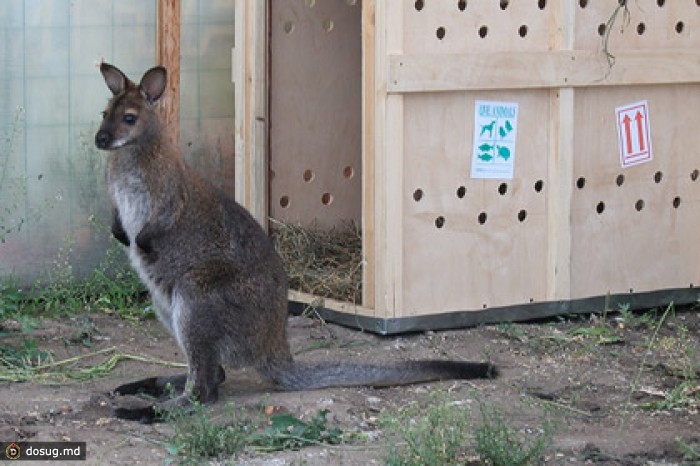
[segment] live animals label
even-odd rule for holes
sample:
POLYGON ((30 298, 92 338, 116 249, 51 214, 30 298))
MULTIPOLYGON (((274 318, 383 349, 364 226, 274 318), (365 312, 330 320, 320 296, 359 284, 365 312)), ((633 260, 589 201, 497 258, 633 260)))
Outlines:
POLYGON ((517 130, 518 103, 513 103, 486 101, 475 101, 474 131, 472 155, 471 178, 490 179, 512 179, 514 175, 514 166, 517 130))

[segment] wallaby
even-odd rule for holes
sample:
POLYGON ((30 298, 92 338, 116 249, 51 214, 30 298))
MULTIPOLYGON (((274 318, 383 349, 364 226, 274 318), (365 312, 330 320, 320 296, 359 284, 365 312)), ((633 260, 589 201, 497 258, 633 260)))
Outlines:
MULTIPOLYGON (((128 248, 131 264, 148 288, 159 318, 175 339, 187 359, 188 373, 175 376, 150 378, 120 386, 114 390, 114 394, 132 394, 144 392, 163 397, 169 383, 182 394, 157 404, 161 407, 187 406, 194 397, 204 404, 217 400, 218 387, 225 379, 222 363, 235 368, 252 367, 281 389, 292 390, 355 385, 388 386, 440 380, 495 377, 497 369, 489 363, 447 361, 410 361, 376 365, 342 362, 306 364, 293 361, 286 335, 286 323, 288 311, 287 278, 280 258, 264 230, 244 208, 188 167, 179 151, 165 135, 155 106, 166 89, 167 73, 164 67, 155 67, 147 71, 137 85, 116 67, 102 62, 100 70, 113 96, 108 103, 95 141, 97 148, 110 151, 106 176, 113 209, 112 234, 128 248)), ((157 411, 149 406, 141 409, 119 409, 114 413, 118 417, 149 422, 155 420, 157 411)))

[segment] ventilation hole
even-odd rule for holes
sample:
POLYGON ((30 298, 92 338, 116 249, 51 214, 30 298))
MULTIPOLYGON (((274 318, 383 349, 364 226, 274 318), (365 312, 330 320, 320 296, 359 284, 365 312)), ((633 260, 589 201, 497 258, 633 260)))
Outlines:
POLYGON ((579 177, 576 182, 576 185, 578 189, 582 189, 584 188, 586 183, 586 179, 583 177, 579 177))
POLYGON ((507 183, 501 183, 498 188, 498 191, 500 195, 504 195, 506 194, 508 190, 508 186, 507 183))
POLYGON ((464 11, 466 9, 467 5, 467 1, 465 0, 461 0, 459 1, 458 2, 458 8, 460 11, 464 11))
POLYGON ((487 216, 486 212, 481 212, 478 217, 478 223, 482 225, 486 223, 487 220, 487 216))
POLYGON ((527 211, 523 209, 524 210, 520 210, 518 214, 518 219, 520 222, 524 222, 526 220, 527 216, 527 211))
POLYGON ((435 225, 438 229, 443 228, 443 227, 445 223, 445 218, 442 216, 438 216, 435 221, 435 225))
MULTIPOLYGON (((696 169, 691 172, 690 177, 692 181, 697 181, 699 176, 700 176, 700 170, 696 169)), ((700 3, 700 0, 698 0, 699 1, 700 3)))
POLYGON ((295 27, 295 26, 294 22, 290 21, 285 21, 283 27, 283 29, 286 34, 290 34, 294 31, 295 27))
POLYGON ((457 188, 456 194, 459 199, 463 199, 465 197, 466 193, 466 187, 462 186, 461 186, 457 188))
POLYGON ((349 166, 346 166, 343 170, 343 177, 347 179, 350 179, 354 178, 355 174, 353 167, 349 166))
POLYGON ((632 288, 630 288, 629 291, 630 294, 633 294, 634 293, 634 289, 632 288))
POLYGON ((518 33, 521 38, 525 38, 528 32, 528 28, 527 25, 521 25, 518 30, 518 33))
POLYGON ((479 28, 478 33, 479 35, 482 39, 486 37, 488 33, 488 27, 484 25, 479 28))
POLYGON ((637 211, 641 211, 644 209, 645 205, 644 201, 641 199, 639 199, 635 204, 635 208, 637 211))
POLYGON ((414 201, 419 202, 423 197, 424 193, 422 189, 416 189, 413 194, 413 197, 414 201))
POLYGON ((439 40, 442 40, 445 36, 446 32, 445 28, 441 26, 436 30, 436 35, 439 40))
POLYGON ((535 192, 539 193, 543 190, 544 182, 541 180, 537 180, 534 185, 534 188, 535 192))
POLYGON ((620 187, 624 184, 625 178, 626 177, 622 174, 619 174, 616 178, 616 184, 619 188, 620 187))
POLYGON ((424 1, 422 0, 416 0, 414 4, 414 6, 417 11, 421 11, 423 9, 424 5, 424 1))
POLYGON ((636 30, 637 30, 638 35, 642 35, 645 33, 646 27, 644 23, 642 22, 640 22, 637 26, 636 30))
POLYGON ((657 171, 654 175, 654 180, 657 184, 661 182, 663 178, 663 174, 661 171, 657 171))
POLYGON ((333 202, 334 198, 333 198, 332 194, 328 193, 324 193, 321 198, 321 201, 323 205, 329 205, 333 202))
POLYGON ((676 23, 675 28, 676 32, 679 34, 681 34, 683 32, 684 28, 684 23, 681 21, 680 21, 676 23))
POLYGON ((333 20, 329 19, 327 19, 323 21, 322 26, 323 28, 326 33, 330 33, 334 28, 334 24, 333 20))
POLYGON ((290 201, 289 196, 285 196, 282 196, 279 201, 280 205, 282 208, 286 208, 290 205, 290 201))
POLYGON ((500 6, 501 10, 505 10, 508 6, 509 4, 509 0, 500 0, 500 6))
POLYGON ((601 202, 598 203, 596 207, 596 211, 598 214, 602 214, 605 210, 605 203, 601 201, 601 202))
POLYGON ((303 172, 303 180, 308 183, 312 181, 315 177, 315 175, 313 171, 309 169, 308 169, 303 172))
POLYGON ((540 10, 544 10, 546 7, 546 0, 538 0, 538 7, 540 10))
POLYGON ((673 198, 672 204, 675 209, 679 208, 679 207, 681 203, 681 198, 677 196, 673 198))
POLYGON ((657 0, 657 4, 659 7, 663 7, 665 4, 665 0, 657 0))
POLYGON ((579 0, 579 5, 581 9, 586 8, 588 4, 588 0, 579 0))
MULTIPOLYGON (((488 307, 488 306, 485 302, 483 305, 482 303, 482 308, 485 309, 489 308, 488 307)), ((700 0, 697 0, 699 1, 700 1, 700 0)))
POLYGON ((605 37, 606 29, 607 28, 605 23, 600 23, 597 29, 599 36, 603 37, 604 35, 605 37))

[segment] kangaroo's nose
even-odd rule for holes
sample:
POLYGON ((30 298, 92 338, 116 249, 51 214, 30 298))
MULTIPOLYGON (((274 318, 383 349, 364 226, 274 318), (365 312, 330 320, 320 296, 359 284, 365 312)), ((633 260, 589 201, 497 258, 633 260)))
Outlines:
POLYGON ((108 132, 103 130, 97 132, 95 138, 95 142, 96 146, 100 149, 108 149, 110 143, 112 138, 108 132))

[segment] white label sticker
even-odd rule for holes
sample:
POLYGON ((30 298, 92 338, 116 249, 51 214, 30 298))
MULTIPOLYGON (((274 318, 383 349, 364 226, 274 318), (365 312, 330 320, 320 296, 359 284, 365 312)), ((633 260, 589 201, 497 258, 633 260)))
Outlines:
POLYGON ((512 179, 514 174, 514 166, 517 129, 518 103, 513 103, 486 101, 475 101, 475 109, 474 130, 471 171, 471 178, 492 179, 512 179))
POLYGON ((617 126, 621 165, 623 168, 642 163, 652 161, 652 149, 648 105, 648 101, 642 101, 616 108, 617 126))

